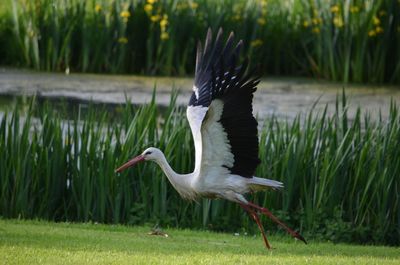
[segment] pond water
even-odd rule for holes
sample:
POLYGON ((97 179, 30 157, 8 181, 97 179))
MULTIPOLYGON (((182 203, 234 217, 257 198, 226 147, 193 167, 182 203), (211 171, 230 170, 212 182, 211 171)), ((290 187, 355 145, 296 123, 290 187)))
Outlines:
POLYGON ((101 102, 81 100, 67 97, 53 97, 49 98, 39 94, 35 95, 5 94, 0 95, 0 113, 9 110, 13 109, 15 105, 23 107, 24 106, 28 106, 32 100, 35 100, 35 104, 40 105, 48 104, 52 109, 59 111, 60 115, 66 115, 66 119, 73 117, 75 114, 79 113, 79 115, 85 115, 90 106, 96 110, 107 110, 111 115, 111 117, 116 116, 121 108, 123 108, 124 104, 116 103, 103 103, 101 102))
MULTIPOLYGON (((192 78, 149 77, 135 76, 80 74, 72 74, 68 75, 8 69, 0 69, 0 110, 9 107, 16 101, 28 101, 30 96, 36 95, 38 101, 50 100, 56 106, 65 101, 72 108, 84 108, 90 102, 102 108, 107 107, 111 112, 125 103, 127 99, 134 104, 144 104, 151 100, 154 88, 156 88, 156 100, 159 105, 164 106, 169 105, 172 89, 180 90, 177 100, 177 104, 186 105, 189 99, 193 82, 192 78)), ((357 107, 361 107, 363 112, 368 112, 372 118, 377 118, 380 112, 383 117, 387 117, 391 100, 400 103, 400 88, 392 86, 343 85, 339 83, 326 82, 314 79, 276 78, 268 78, 262 80, 254 97, 254 113, 261 120, 273 115, 285 119, 291 120, 301 113, 306 114, 312 109, 322 111, 328 103, 328 113, 332 113, 335 108, 336 97, 341 95, 344 87, 349 102, 348 109, 350 117, 356 112, 357 107)))

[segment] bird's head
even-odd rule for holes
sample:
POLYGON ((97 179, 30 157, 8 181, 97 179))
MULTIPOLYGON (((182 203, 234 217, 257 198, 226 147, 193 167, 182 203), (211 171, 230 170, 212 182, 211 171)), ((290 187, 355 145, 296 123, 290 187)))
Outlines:
POLYGON ((133 166, 138 163, 144 161, 148 161, 148 160, 152 161, 156 161, 162 158, 163 154, 162 153, 159 149, 152 147, 150 147, 143 151, 142 154, 139 155, 133 158, 115 170, 115 172, 117 172, 119 173, 128 168, 133 166))

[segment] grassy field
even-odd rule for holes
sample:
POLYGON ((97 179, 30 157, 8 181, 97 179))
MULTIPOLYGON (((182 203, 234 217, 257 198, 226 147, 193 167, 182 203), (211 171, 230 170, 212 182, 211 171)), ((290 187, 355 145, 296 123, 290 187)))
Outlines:
POLYGON ((235 236, 231 234, 222 234, 188 230, 166 229, 167 237, 149 235, 150 227, 137 226, 133 227, 90 224, 51 223, 35 221, 0 220, 0 264, 267 264, 321 264, 400 264, 400 252, 398 248, 378 246, 364 246, 311 242, 307 246, 288 237, 269 237, 274 249, 270 251, 265 249, 260 236, 235 236))

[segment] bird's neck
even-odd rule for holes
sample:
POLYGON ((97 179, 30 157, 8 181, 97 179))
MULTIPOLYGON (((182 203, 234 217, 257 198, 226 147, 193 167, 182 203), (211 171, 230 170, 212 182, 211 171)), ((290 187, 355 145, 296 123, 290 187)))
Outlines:
POLYGON ((189 199, 193 196, 191 193, 192 189, 191 186, 192 174, 179 174, 174 171, 169 164, 164 155, 159 159, 155 161, 161 168, 167 177, 170 182, 173 186, 178 192, 181 196, 189 199))

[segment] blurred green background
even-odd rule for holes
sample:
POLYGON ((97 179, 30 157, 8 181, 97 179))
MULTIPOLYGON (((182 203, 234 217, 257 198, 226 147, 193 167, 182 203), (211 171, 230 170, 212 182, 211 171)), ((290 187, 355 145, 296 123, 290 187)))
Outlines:
POLYGON ((89 1, 67 0, 3 0, 1 4, 0 41, 0 64, 25 67, 49 71, 59 71, 143 74, 149 75, 189 75, 193 73, 196 43, 204 38, 207 28, 211 27, 215 31, 221 26, 227 35, 232 30, 245 41, 245 54, 261 65, 262 73, 267 76, 309 76, 343 82, 400 83, 400 0, 349 0, 345 1, 329 0, 220 0, 93 0, 89 1))

